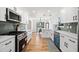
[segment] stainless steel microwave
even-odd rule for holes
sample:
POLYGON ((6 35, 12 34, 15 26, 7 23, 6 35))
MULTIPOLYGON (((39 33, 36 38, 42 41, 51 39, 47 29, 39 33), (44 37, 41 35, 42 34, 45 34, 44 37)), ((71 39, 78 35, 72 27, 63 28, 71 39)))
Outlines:
POLYGON ((21 20, 21 16, 14 11, 8 8, 6 8, 6 19, 7 21, 20 22, 21 20))

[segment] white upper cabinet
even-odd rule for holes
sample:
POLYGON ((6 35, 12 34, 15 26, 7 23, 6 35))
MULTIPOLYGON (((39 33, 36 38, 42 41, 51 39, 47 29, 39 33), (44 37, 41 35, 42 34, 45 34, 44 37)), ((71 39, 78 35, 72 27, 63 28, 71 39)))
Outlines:
POLYGON ((21 21, 21 23, 26 24, 27 22, 27 17, 25 13, 23 12, 21 16, 22 16, 21 21))
POLYGON ((27 20, 27 16, 25 11, 24 13, 24 11, 17 8, 17 13, 20 14, 21 18, 21 23, 26 24, 27 20))
POLYGON ((4 7, 0 7, 0 21, 6 21, 6 8, 4 7))
POLYGON ((76 7, 65 7, 67 8, 63 8, 60 13, 62 14, 60 14, 61 16, 61 22, 64 23, 74 22, 78 22, 78 8, 76 7))

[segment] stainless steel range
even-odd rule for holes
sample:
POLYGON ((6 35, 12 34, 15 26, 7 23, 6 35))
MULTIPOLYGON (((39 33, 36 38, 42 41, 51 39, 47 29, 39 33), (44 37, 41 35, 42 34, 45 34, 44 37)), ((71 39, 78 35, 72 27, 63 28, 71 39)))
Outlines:
POLYGON ((25 46, 26 45, 26 41, 27 33, 25 32, 20 33, 22 34, 17 35, 17 41, 18 39, 17 44, 17 52, 19 51, 23 51, 22 50, 25 46))
POLYGON ((22 51, 23 47, 26 43, 26 40, 25 40, 27 36, 27 33, 24 31, 16 31, 18 32, 14 31, 13 32, 9 32, 10 35, 16 35, 15 40, 15 44, 16 42, 15 47, 16 52, 18 52, 22 51))

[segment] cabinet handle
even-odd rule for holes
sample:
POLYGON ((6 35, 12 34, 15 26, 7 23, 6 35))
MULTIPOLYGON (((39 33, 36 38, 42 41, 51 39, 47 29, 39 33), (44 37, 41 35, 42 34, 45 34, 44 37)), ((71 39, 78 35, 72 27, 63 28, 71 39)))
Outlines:
POLYGON ((77 20, 77 16, 75 16, 77 15, 73 16, 73 20, 77 20))
POLYGON ((64 45, 67 49, 68 47, 68 43, 64 42, 64 45))
POLYGON ((5 43, 5 45, 7 45, 11 43, 12 41, 7 42, 9 43, 5 43))
POLYGON ((70 39, 68 40, 70 41, 74 43, 76 42, 70 39))

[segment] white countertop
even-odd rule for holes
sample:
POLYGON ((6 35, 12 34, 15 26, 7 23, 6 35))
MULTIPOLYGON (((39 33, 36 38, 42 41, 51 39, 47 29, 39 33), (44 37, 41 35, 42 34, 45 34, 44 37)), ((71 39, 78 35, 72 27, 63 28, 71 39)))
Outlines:
POLYGON ((16 37, 12 35, 1 35, 0 38, 0 43, 11 38, 16 37))
POLYGON ((55 32, 58 32, 65 35, 69 36, 73 38, 78 39, 78 34, 76 34, 64 31, 58 30, 55 32))

